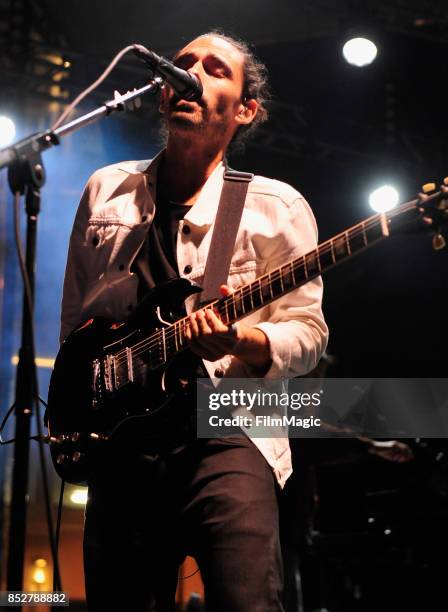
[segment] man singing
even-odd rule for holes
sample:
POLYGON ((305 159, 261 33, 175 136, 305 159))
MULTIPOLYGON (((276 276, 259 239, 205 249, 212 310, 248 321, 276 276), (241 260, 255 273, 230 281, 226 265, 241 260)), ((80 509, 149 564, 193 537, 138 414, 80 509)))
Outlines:
MULTIPOLYGON (((154 458, 131 446, 120 456, 112 457, 90 477, 84 539, 86 588, 89 610, 173 611, 178 567, 188 553, 197 560, 204 584, 207 610, 227 612, 281 612, 282 569, 278 535, 277 494, 292 471, 288 439, 238 437, 198 440, 189 436, 182 445, 154 458)), ((62 339, 86 318, 102 315, 116 321, 125 320, 145 292, 167 280, 181 276, 201 284, 226 168, 225 154, 229 146, 267 118, 265 69, 244 43, 212 31, 197 38, 175 54, 175 65, 195 75, 203 85, 203 96, 197 103, 180 99, 167 84, 161 93, 160 110, 168 133, 166 147, 153 161, 119 163, 94 172, 86 186, 73 227, 64 286, 61 335, 62 339)), ((194 300, 187 301, 189 347, 200 359, 210 377, 265 377, 273 379, 304 374, 314 368, 326 346, 327 332, 321 309, 322 283, 319 277, 248 316, 231 329, 212 311, 195 310, 194 300)), ((225 294, 316 247, 315 219, 303 197, 289 185, 256 175, 249 185, 226 285, 221 288, 225 294)))

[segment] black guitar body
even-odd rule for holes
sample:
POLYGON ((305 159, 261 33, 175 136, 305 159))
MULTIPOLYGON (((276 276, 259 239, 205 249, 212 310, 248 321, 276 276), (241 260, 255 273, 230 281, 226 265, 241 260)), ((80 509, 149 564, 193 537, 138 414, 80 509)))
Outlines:
POLYGON ((79 484, 86 483, 98 452, 102 452, 105 446, 122 440, 129 444, 144 442, 146 448, 158 449, 164 434, 169 436, 171 425, 180 423, 199 359, 189 351, 183 350, 167 363, 163 354, 165 346, 143 341, 154 331, 161 330, 179 317, 184 299, 202 290, 185 279, 175 279, 151 291, 125 323, 116 323, 100 318, 91 319, 72 332, 63 343, 57 356, 50 383, 47 413, 51 455, 56 471, 67 482, 79 484), (133 346, 131 368, 129 362, 129 346, 133 346))
MULTIPOLYGON (((188 349, 189 318, 178 315, 185 299, 192 294, 200 292, 201 288, 185 279, 176 279, 158 287, 149 293, 126 323, 115 323, 102 319, 92 319, 73 332, 63 344, 57 357, 49 391, 48 419, 52 459, 59 475, 69 482, 80 483, 87 481, 93 464, 102 447, 119 439, 120 445, 135 444, 141 439, 157 453, 161 445, 163 450, 173 437, 176 445, 176 429, 182 430, 182 421, 192 407, 192 381, 196 379, 198 360, 188 349)), ((204 307, 212 308, 227 326, 275 300, 393 233, 411 227, 418 221, 433 232, 433 248, 439 250, 445 246, 445 240, 439 230, 448 218, 448 178, 440 190, 428 195, 429 183, 417 199, 404 204, 391 211, 372 216, 323 243, 313 250, 265 274, 204 307)))

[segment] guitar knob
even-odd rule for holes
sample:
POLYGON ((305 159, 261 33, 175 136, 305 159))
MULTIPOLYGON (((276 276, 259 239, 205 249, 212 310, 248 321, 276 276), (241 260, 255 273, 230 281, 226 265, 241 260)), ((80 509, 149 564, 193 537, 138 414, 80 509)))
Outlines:
POLYGON ((72 462, 78 462, 82 459, 83 455, 83 453, 77 451, 72 454, 72 462))
POLYGON ((444 237, 441 233, 438 233, 433 236, 432 241, 432 245, 434 250, 441 250, 445 248, 446 244, 445 238, 444 237))
POLYGON ((59 454, 56 460, 57 465, 58 464, 61 464, 65 462, 67 458, 67 456, 66 455, 61 453, 62 454, 59 454))
POLYGON ((434 191, 436 190, 436 184, 434 183, 427 183, 422 186, 422 192, 425 194, 429 194, 434 191))
POLYGON ((104 434, 92 432, 92 433, 89 434, 89 438, 92 440, 99 441, 99 440, 103 441, 108 440, 108 436, 104 434))

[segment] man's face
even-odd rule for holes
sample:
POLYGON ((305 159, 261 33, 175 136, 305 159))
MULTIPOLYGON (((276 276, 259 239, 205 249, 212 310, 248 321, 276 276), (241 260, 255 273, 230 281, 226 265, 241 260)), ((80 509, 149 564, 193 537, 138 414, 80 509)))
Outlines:
POLYGON ((227 41, 215 36, 206 36, 194 40, 177 53, 173 63, 197 76, 203 85, 203 97, 197 102, 191 102, 179 99, 170 87, 166 86, 162 94, 160 109, 164 116, 171 134, 182 132, 196 133, 200 132, 208 138, 231 137, 240 123, 239 118, 244 107, 242 96, 244 77, 243 69, 244 57, 242 53, 227 41))

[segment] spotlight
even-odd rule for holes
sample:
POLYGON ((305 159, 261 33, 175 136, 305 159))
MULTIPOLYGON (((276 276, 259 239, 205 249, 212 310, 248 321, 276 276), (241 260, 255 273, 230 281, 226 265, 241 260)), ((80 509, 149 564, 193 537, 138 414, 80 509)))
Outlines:
POLYGON ((12 143, 16 132, 14 123, 9 117, 5 116, 0 116, 0 147, 5 147, 12 143))
POLYGON ((369 197, 369 203, 371 208, 375 211, 381 213, 389 211, 393 209, 398 204, 399 200, 399 193, 396 188, 390 185, 384 185, 371 193, 369 197))
POLYGON ((87 502, 87 488, 83 488, 83 489, 78 488, 73 490, 70 496, 70 500, 73 504, 80 505, 85 505, 87 502))
POLYGON ((357 67, 363 67, 369 65, 375 60, 378 51, 376 45, 371 41, 365 38, 359 37, 357 38, 353 38, 346 42, 343 47, 343 53, 344 57, 348 63, 357 67))

